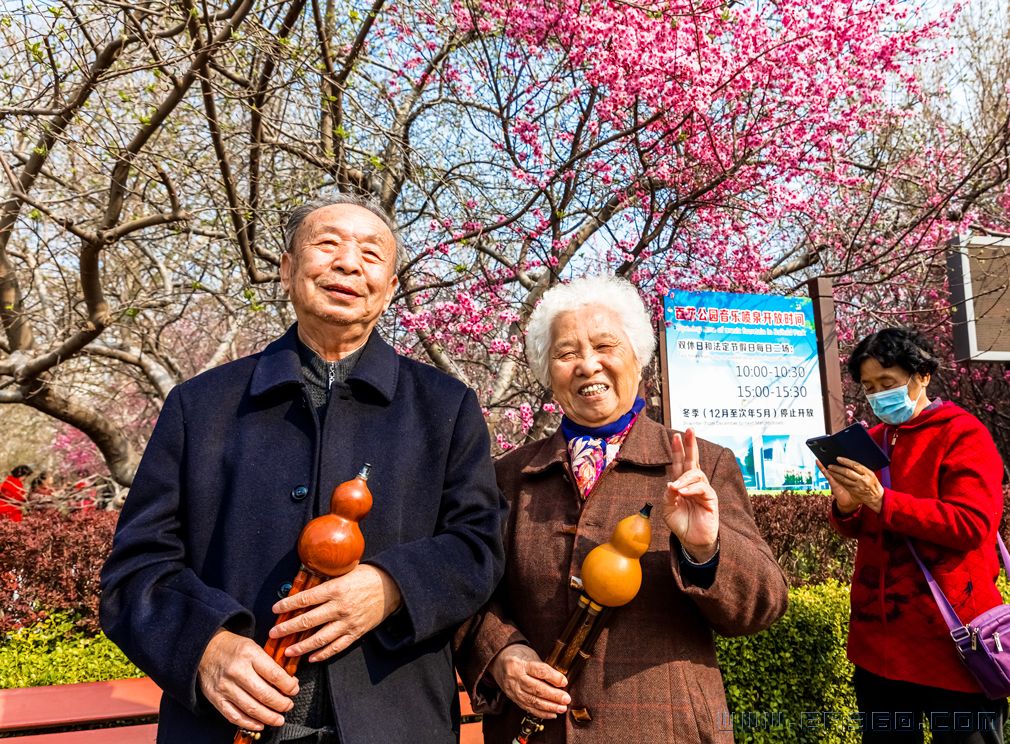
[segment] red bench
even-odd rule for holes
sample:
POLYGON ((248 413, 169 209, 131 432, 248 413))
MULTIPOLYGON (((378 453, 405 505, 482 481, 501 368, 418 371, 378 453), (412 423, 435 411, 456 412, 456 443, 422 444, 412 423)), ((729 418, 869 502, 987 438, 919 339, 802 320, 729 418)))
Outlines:
POLYGON ((53 686, 0 690, 0 733, 15 736, 20 744, 137 744, 154 742, 161 690, 147 678, 53 686))
MULTIPOLYGON (((0 735, 16 739, 19 744, 152 744, 155 740, 161 691, 149 678, 141 678, 45 687, 0 689, 0 735)), ((473 713, 467 694, 461 688, 459 694, 463 721, 460 744, 483 744, 483 739, 479 715, 473 713)))
POLYGON ((461 711, 461 725, 460 744, 483 744, 484 741, 482 732, 481 715, 474 713, 470 703, 468 695, 464 690, 462 685, 457 678, 459 686, 459 699, 461 711))

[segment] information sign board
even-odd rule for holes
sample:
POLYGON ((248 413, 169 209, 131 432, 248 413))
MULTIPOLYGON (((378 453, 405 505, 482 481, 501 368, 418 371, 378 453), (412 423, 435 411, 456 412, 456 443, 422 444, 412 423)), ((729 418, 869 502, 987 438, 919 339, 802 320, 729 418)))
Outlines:
POLYGON ((699 436, 729 448, 735 454, 748 490, 822 489, 827 486, 805 444, 806 439, 826 433, 812 304, 810 298, 672 290, 664 299, 666 372, 670 426, 678 430, 693 427, 699 436))

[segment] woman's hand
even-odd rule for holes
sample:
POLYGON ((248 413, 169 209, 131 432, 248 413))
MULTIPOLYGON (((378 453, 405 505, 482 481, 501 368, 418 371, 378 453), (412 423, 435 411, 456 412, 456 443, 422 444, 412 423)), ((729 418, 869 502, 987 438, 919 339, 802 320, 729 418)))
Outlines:
POLYGON ((696 436, 692 428, 688 428, 684 434, 674 433, 672 437, 673 457, 673 473, 678 474, 675 480, 667 484, 663 510, 663 520, 695 562, 704 563, 713 558, 717 550, 719 526, 718 499, 705 474, 699 467, 699 456, 696 436))
POLYGON ((879 513, 882 506, 884 489, 874 472, 857 462, 848 458, 839 457, 836 464, 825 467, 818 462, 818 467, 828 480, 840 513, 847 514, 854 512, 861 504, 879 513))
POLYGON ((568 682, 564 675, 542 661, 532 648, 524 644, 512 644, 501 650, 494 658, 489 666, 489 672, 505 695, 526 712, 543 719, 553 719, 566 712, 571 699, 564 689, 568 682))
POLYGON ((833 474, 826 469, 818 460, 816 463, 818 468, 824 477, 828 480, 832 495, 835 501, 839 513, 846 516, 855 512, 861 504, 853 498, 851 494, 834 478, 833 474))

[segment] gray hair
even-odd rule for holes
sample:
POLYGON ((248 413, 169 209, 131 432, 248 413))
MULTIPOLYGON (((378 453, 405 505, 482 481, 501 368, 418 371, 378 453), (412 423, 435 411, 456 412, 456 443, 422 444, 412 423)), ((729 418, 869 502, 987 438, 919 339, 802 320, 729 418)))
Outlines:
POLYGON ((644 369, 650 362, 656 346, 656 337, 651 318, 638 292, 632 284, 624 279, 609 275, 598 275, 575 279, 567 284, 558 285, 547 291, 531 315, 527 326, 526 337, 526 354, 532 373, 546 387, 550 387, 550 376, 549 371, 552 325, 556 317, 561 313, 592 306, 600 306, 612 310, 619 316, 623 329, 629 340, 640 367, 644 369))
POLYGON ((374 199, 357 195, 338 192, 332 192, 317 196, 290 211, 283 229, 285 251, 289 253, 293 251, 296 234, 301 225, 308 216, 316 210, 335 205, 351 205, 360 207, 369 211, 378 217, 389 230, 393 237, 396 251, 396 268, 403 266, 407 260, 406 251, 396 224, 388 213, 374 199))

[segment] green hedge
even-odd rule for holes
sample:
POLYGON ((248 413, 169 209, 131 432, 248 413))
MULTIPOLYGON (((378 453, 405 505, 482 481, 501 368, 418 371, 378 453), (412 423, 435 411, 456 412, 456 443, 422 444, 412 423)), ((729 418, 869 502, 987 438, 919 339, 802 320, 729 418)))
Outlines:
MULTIPOLYGON (((848 587, 834 582, 790 590, 790 607, 785 617, 766 632, 750 637, 717 640, 731 713, 722 723, 734 722, 737 742, 856 742, 854 731, 847 737, 836 731, 841 721, 831 719, 832 727, 821 727, 821 719, 811 713, 823 711, 853 711, 855 706, 850 685, 851 666, 845 658, 845 642, 848 613, 848 587)), ((12 633, 0 648, 0 687, 24 687, 140 676, 140 672, 102 635, 89 637, 74 629, 75 618, 67 613, 54 613, 38 624, 12 633)))
POLYGON ((785 616, 769 630, 753 636, 717 639, 718 654, 726 688, 730 712, 721 723, 727 726, 732 722, 736 741, 792 744, 796 742, 857 742, 859 738, 851 715, 857 708, 850 682, 853 668, 846 658, 845 650, 849 610, 849 587, 830 580, 823 584, 791 589, 789 607, 785 616))
MULTIPOLYGON (((732 727, 738 744, 793 744, 798 743, 855 744, 859 741, 855 716, 856 707, 851 682, 853 668, 845 654, 849 608, 849 586, 834 581, 790 589, 787 615, 766 632, 742 638, 717 638, 717 649, 730 707, 719 724, 732 727)), ((0 648, 0 688, 48 685, 143 676, 104 635, 88 636, 75 629, 76 618, 71 613, 54 613, 36 625, 9 634, 0 648)), ((999 586, 1005 598, 1010 602, 1010 587, 1001 576, 999 586)))
POLYGON ((76 630, 77 617, 69 613, 53 613, 34 625, 9 633, 0 646, 0 688, 31 687, 144 676, 139 670, 129 662, 119 649, 103 635, 91 636, 76 630))
MULTIPOLYGON (((772 744, 803 742, 831 744, 856 744, 860 739, 856 726, 856 702, 851 683, 853 665, 845 658, 849 612, 849 586, 833 581, 789 590, 789 611, 770 629, 757 635, 740 638, 717 638, 717 647, 730 710, 725 722, 733 724, 735 740, 739 743, 772 744)), ((1002 572, 997 583, 1005 602, 1010 602, 1010 586, 1002 572)), ((1004 734, 1010 742, 1010 724, 1008 720, 1004 734)))

